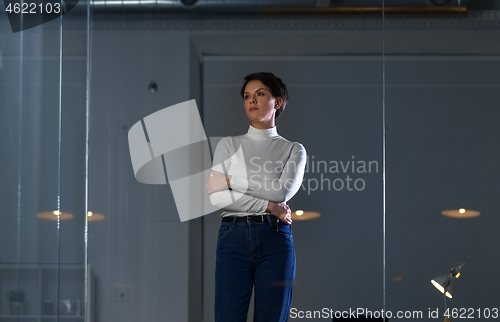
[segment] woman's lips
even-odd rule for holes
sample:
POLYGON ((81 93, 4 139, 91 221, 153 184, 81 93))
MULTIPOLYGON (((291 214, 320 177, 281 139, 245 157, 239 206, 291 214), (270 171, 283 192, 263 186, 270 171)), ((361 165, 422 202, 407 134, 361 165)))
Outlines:
POLYGON ((259 110, 258 109, 257 107, 250 107, 249 111, 259 110))

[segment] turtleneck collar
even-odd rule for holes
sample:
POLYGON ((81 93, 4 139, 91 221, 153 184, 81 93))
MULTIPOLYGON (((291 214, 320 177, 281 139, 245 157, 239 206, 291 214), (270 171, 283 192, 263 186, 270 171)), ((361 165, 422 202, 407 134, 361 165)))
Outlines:
POLYGON ((258 139, 266 139, 278 136, 277 129, 277 127, 275 126, 271 128, 267 129, 258 129, 250 125, 247 134, 252 137, 258 139))

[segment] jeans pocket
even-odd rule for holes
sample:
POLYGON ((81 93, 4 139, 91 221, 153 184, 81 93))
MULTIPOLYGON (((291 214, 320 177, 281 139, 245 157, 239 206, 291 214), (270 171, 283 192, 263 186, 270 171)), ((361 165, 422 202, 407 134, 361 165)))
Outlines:
POLYGON ((277 230, 276 230, 278 234, 288 237, 292 237, 292 224, 288 225, 279 221, 277 224, 277 230))
POLYGON ((218 233, 218 237, 217 242, 218 242, 227 236, 231 230, 231 226, 230 224, 226 224, 221 226, 218 233))

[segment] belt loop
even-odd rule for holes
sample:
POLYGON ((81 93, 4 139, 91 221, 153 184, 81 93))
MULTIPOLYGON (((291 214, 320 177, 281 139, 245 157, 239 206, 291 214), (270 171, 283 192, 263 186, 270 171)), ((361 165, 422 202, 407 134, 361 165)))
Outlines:
POLYGON ((236 221, 237 217, 238 216, 233 216, 233 221, 231 225, 232 228, 236 227, 235 226, 236 221))
POLYGON ((270 217, 270 215, 266 215, 267 220, 270 228, 271 227, 272 227, 271 215, 270 217))

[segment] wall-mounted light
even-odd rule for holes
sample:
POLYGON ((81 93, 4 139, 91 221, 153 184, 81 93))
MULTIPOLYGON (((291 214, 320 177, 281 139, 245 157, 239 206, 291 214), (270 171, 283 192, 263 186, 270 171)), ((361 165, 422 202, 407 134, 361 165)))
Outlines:
POLYGON ((480 212, 475 210, 469 209, 462 208, 458 209, 453 209, 443 210, 442 213, 443 216, 454 218, 469 218, 478 217, 480 214, 480 212))
POLYGON ((37 213, 37 218, 44 220, 55 221, 59 220, 63 221, 66 220, 70 220, 74 218, 73 214, 67 212, 63 212, 55 210, 56 211, 49 211, 41 212, 37 213))
POLYGON ((304 221, 308 220, 312 220, 320 217, 320 213, 319 212, 309 211, 299 210, 297 210, 291 214, 292 220, 304 221))

